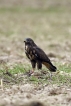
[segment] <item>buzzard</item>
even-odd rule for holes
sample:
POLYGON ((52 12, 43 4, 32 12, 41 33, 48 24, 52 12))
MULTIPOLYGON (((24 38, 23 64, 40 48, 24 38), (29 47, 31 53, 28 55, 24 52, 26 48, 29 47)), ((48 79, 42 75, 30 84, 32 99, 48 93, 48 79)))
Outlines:
POLYGON ((53 65, 48 57, 44 51, 36 45, 34 41, 30 38, 26 38, 24 41, 25 45, 25 51, 26 55, 30 61, 32 66, 32 70, 33 68, 32 73, 33 73, 36 66, 37 65, 38 70, 41 69, 42 69, 42 64, 46 66, 51 72, 56 72, 57 68, 53 65))

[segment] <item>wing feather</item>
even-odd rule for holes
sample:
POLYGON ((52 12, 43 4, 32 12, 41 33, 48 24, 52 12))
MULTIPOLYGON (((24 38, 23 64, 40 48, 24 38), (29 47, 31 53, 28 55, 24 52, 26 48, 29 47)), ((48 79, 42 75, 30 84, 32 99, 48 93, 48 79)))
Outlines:
POLYGON ((47 56, 43 50, 38 47, 33 47, 33 54, 37 57, 35 58, 42 60, 40 61, 44 61, 47 62, 51 60, 47 57, 47 56))

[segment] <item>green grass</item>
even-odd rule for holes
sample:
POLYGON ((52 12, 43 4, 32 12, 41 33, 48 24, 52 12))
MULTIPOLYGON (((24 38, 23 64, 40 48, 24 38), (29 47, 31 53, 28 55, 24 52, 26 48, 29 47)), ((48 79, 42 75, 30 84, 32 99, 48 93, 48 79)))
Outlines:
POLYGON ((6 12, 16 13, 24 12, 28 13, 26 12, 31 13, 52 13, 59 12, 60 13, 66 11, 66 8, 62 7, 61 8, 56 6, 51 7, 47 8, 32 8, 30 7, 26 8, 17 6, 15 7, 6 7, 8 8, 4 7, 1 7, 0 9, 0 13, 8 13, 6 12))
MULTIPOLYGON (((66 72, 63 74, 59 74, 61 73, 55 74, 53 75, 51 79, 50 76, 48 72, 45 74, 44 74, 37 76, 28 76, 28 74, 26 74, 30 69, 31 71, 31 69, 30 65, 27 66, 26 64, 25 66, 21 64, 18 65, 15 65, 12 69, 8 69, 8 70, 6 68, 6 70, 5 69, 0 71, 0 77, 2 75, 4 79, 9 80, 13 83, 13 79, 10 79, 13 77, 15 81, 15 77, 16 79, 16 83, 22 83, 20 82, 24 81, 25 77, 26 78, 26 82, 36 84, 40 85, 39 84, 45 85, 46 84, 57 84, 58 86, 63 85, 67 85, 68 83, 68 86, 71 86, 71 75, 69 75, 69 72, 71 74, 70 69, 71 69, 69 64, 69 66, 63 65, 62 66, 60 65, 58 66, 60 71, 66 72), (5 73, 6 72, 5 71, 9 71, 7 72, 11 73, 12 76, 10 76, 6 74, 5 73), (19 74, 17 75, 21 77, 20 78, 13 76, 15 75, 19 74), (67 73, 68 73, 68 74, 64 74, 67 73), (3 72, 4 72, 3 74, 2 72, 3 72)), ((45 68, 44 70, 46 70, 45 68)))
POLYGON ((25 73, 27 69, 27 66, 25 70, 25 67, 22 65, 17 65, 12 68, 14 69, 9 69, 9 72, 12 74, 25 73))
POLYGON ((21 8, 17 7, 6 7, 8 8, 4 7, 1 7, 0 9, 0 13, 5 13, 9 12, 13 13, 17 12, 15 13, 20 12, 21 12, 21 8))
POLYGON ((59 63, 55 63, 56 67, 57 65, 58 70, 68 73, 71 72, 71 64, 66 64, 68 63, 63 64, 59 63))
MULTIPOLYGON (((26 71, 31 69, 31 65, 27 64, 21 65, 23 64, 18 64, 12 67, 14 68, 10 69, 9 67, 8 71, 9 71, 13 74, 15 74, 23 72, 23 73, 26 72, 26 71)), ((71 72, 71 64, 64 64, 64 65, 60 63, 55 63, 55 64, 58 69, 59 70, 67 73, 71 72)), ((46 68, 43 68, 43 70, 46 70, 46 68)), ((6 65, 6 67, 7 67, 7 66, 6 65)), ((4 70, 5 70, 5 69, 4 68, 4 70)))

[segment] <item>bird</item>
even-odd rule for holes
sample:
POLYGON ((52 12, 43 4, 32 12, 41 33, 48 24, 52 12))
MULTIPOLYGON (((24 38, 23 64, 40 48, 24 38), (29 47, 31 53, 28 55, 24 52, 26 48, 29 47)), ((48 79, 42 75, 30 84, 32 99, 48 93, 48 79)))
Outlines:
POLYGON ((57 69, 56 66, 53 65, 51 61, 48 57, 46 53, 38 46, 36 44, 33 40, 34 39, 28 38, 27 37, 24 41, 25 45, 25 53, 29 60, 30 60, 32 67, 31 75, 33 73, 34 73, 36 67, 37 65, 37 69, 40 70, 42 69, 42 65, 43 65, 47 66, 45 67, 48 68, 50 72, 56 72, 57 69))

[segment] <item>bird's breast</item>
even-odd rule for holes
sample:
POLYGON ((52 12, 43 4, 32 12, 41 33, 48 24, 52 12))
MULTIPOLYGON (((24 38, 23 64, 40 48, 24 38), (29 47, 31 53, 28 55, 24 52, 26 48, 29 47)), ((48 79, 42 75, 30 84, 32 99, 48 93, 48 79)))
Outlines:
POLYGON ((29 53, 29 49, 28 45, 25 45, 25 53, 29 53))
POLYGON ((31 60, 35 60, 35 54, 34 56, 32 48, 26 45, 25 48, 25 53, 29 56, 27 57, 31 60))
POLYGON ((25 50, 29 49, 28 48, 27 44, 25 47, 25 50))
POLYGON ((35 58, 35 57, 32 51, 30 49, 29 56, 30 60, 34 60, 35 58))

